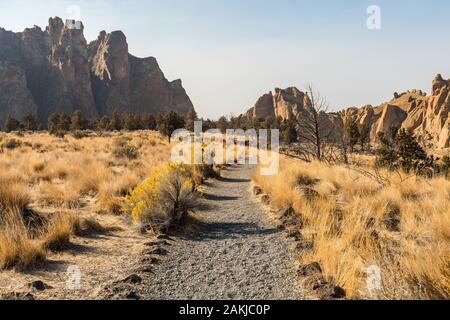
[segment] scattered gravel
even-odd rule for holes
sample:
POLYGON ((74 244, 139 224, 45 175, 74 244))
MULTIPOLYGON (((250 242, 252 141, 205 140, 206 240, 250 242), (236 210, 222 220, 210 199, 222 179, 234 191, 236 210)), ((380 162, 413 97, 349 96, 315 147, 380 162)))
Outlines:
POLYGON ((307 297, 299 291, 294 266, 294 258, 290 249, 292 243, 276 226, 262 207, 251 194, 250 185, 251 168, 247 166, 235 166, 224 170, 219 180, 209 181, 205 189, 204 209, 195 215, 196 222, 189 226, 185 232, 169 241, 170 245, 163 247, 168 251, 166 255, 158 257, 158 263, 151 266, 151 271, 143 275, 143 281, 135 291, 141 299, 167 299, 171 300, 258 299, 276 300, 302 299, 307 297))

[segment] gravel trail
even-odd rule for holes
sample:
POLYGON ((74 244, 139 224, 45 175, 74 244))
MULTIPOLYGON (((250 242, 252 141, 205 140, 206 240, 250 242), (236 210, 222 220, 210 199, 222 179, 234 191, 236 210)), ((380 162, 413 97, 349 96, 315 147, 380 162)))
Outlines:
POLYGON ((294 266, 294 258, 290 249, 292 243, 276 228, 276 224, 270 219, 264 209, 252 196, 250 190, 251 167, 247 166, 234 166, 222 171, 223 178, 209 181, 206 186, 204 203, 205 208, 196 214, 197 222, 186 230, 183 235, 175 237, 166 248, 168 252, 153 268, 151 274, 145 277, 144 283, 140 286, 139 295, 142 299, 165 299, 174 300, 251 299, 284 300, 301 299, 305 297, 298 289, 294 266))

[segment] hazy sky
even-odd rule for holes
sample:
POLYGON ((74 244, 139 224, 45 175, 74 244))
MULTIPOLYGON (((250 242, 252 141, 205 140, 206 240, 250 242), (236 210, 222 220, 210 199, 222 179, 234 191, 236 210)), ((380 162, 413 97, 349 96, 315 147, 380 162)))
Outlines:
POLYGON ((414 88, 430 91, 431 81, 438 72, 450 78, 450 0, 331 0, 327 1, 275 0, 92 0, 71 1, 41 0, 0 0, 0 26, 17 32, 35 24, 44 28, 50 16, 70 17, 66 11, 69 6, 75 5, 80 8, 81 19, 85 25, 85 34, 88 41, 95 39, 99 31, 122 30, 127 36, 131 54, 139 56, 155 56, 169 81, 180 77, 200 116, 216 118, 224 114, 238 114, 251 107, 258 97, 276 87, 297 86, 300 90, 310 82, 327 98, 333 111, 345 107, 379 103, 392 97, 393 92, 414 88), (365 24, 369 16, 366 12, 368 5, 378 5, 381 10, 381 30, 369 30, 365 24))

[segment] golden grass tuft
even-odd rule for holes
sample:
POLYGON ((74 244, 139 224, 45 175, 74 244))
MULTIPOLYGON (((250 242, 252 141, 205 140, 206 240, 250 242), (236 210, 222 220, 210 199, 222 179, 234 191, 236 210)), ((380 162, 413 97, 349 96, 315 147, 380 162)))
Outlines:
POLYGON ((82 219, 79 218, 74 220, 74 222, 72 226, 74 234, 80 236, 84 236, 94 234, 105 234, 111 232, 123 231, 120 227, 116 226, 104 226, 95 219, 91 217, 82 219))
POLYGON ((29 233, 21 215, 23 213, 16 211, 3 211, 3 218, 0 227, 0 269, 8 269, 15 268, 21 270, 30 268, 34 266, 45 259, 46 255, 45 251, 36 240, 30 238, 29 233))
POLYGON ((53 252, 62 251, 66 249, 70 243, 70 239, 73 230, 74 218, 66 214, 61 213, 54 216, 48 224, 42 237, 42 247, 53 252))
POLYGON ((0 177, 0 212, 5 212, 12 211, 23 212, 28 206, 31 201, 26 189, 26 184, 18 176, 5 174, 0 177))

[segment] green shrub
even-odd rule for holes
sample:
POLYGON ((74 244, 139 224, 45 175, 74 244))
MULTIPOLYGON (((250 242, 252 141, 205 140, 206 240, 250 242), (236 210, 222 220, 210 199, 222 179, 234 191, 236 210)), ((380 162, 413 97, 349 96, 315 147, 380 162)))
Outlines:
POLYGON ((386 167, 392 170, 402 169, 405 173, 413 173, 425 176, 433 176, 437 169, 436 160, 433 156, 429 157, 412 133, 404 129, 398 130, 391 129, 391 134, 387 136, 381 132, 379 135, 380 146, 376 150, 376 165, 379 166, 386 167))

